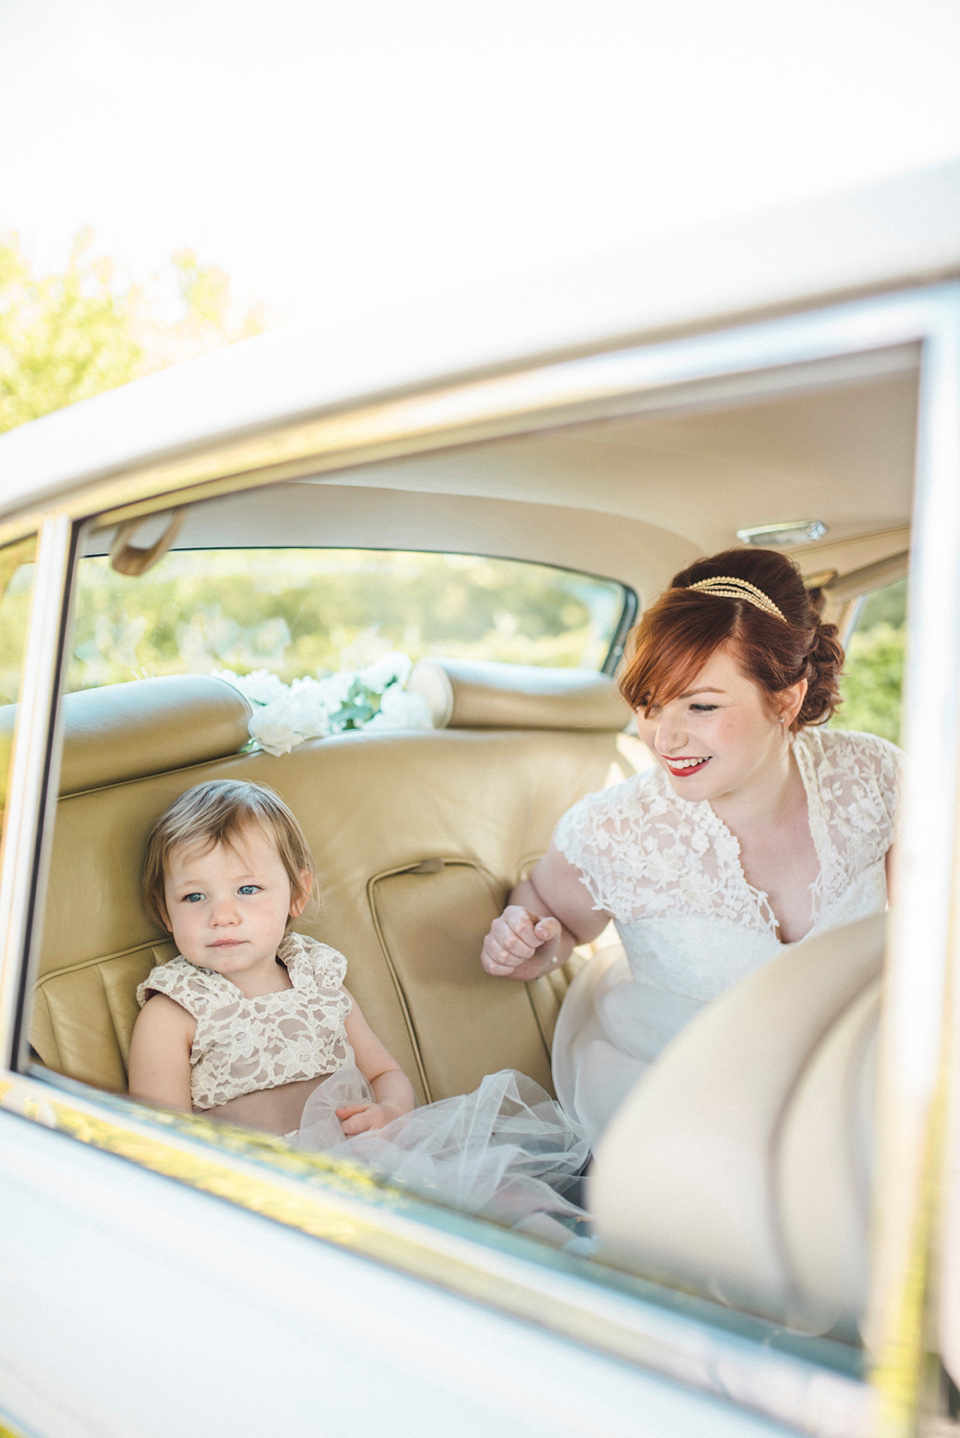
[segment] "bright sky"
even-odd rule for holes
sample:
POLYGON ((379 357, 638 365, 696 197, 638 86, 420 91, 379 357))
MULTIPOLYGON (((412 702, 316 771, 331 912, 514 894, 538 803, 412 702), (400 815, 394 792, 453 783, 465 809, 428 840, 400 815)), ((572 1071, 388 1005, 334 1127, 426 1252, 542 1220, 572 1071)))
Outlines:
POLYGON ((332 321, 623 245, 645 235, 879 177, 960 154, 960 0, 334 0, 0 0, 0 231, 15 230, 38 261, 54 264, 79 226, 93 225, 98 247, 135 278, 144 278, 178 248, 189 245, 230 273, 241 292, 266 300, 277 319, 322 314, 332 321))

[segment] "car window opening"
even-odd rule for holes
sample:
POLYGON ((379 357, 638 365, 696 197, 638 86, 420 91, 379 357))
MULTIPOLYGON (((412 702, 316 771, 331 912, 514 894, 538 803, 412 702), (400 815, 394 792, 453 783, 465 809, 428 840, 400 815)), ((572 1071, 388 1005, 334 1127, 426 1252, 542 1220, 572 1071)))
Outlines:
MULTIPOLYGON (((106 1093, 112 1110, 122 1115, 138 986, 176 951, 169 935, 143 912, 139 872, 148 829, 177 793, 208 780, 251 780, 274 788, 300 821, 316 859, 324 903, 295 927, 346 956, 350 990, 425 1105, 475 1091, 492 1072, 514 1068, 552 1092, 550 1055, 564 996, 589 957, 611 943, 609 932, 582 948, 561 969, 532 983, 490 987, 476 960, 484 935, 516 880, 546 851, 555 822, 580 797, 629 778, 644 761, 626 728, 630 717, 611 676, 637 611, 631 586, 548 565, 465 554, 353 548, 172 549, 154 555, 135 531, 124 540, 140 552, 123 573, 103 554, 79 560, 62 714, 65 746, 50 863, 50 894, 70 891, 71 905, 47 905, 30 1033, 36 1071, 106 1093), (412 723, 417 699, 429 721, 412 723)), ((699 1289, 687 1255, 653 1268, 625 1239, 599 1250, 577 1214, 567 1223, 530 1222, 519 1231, 590 1265, 595 1278, 851 1375, 862 1373, 862 1350, 852 1313, 862 1274, 848 1273, 838 1291, 790 1308, 774 1292, 783 1275, 699 1289)), ((889 661, 878 634, 903 631, 902 598, 870 601, 851 653, 861 674, 889 661)), ((894 702, 875 702, 865 680, 849 690, 842 724, 892 737, 894 702)), ((873 1015, 875 935, 853 977, 866 1026, 873 1015)), ((244 1151, 268 1167, 278 1158, 276 1144, 252 1137, 244 1151)), ((465 1201, 463 1222, 501 1242, 503 1215, 480 1228, 465 1201)))

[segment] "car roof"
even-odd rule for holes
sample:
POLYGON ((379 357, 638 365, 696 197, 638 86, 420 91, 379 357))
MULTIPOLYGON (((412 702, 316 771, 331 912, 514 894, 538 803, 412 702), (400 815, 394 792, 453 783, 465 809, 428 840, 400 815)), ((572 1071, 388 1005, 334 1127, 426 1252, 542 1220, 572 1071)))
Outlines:
POLYGON ((951 161, 871 186, 674 235, 574 266, 364 322, 344 333, 316 327, 285 327, 77 404, 0 437, 3 512, 35 507, 90 481, 189 452, 194 446, 248 436, 365 400, 409 392, 441 379, 490 375, 530 363, 674 335, 832 300, 943 279, 960 273, 960 161, 951 161))

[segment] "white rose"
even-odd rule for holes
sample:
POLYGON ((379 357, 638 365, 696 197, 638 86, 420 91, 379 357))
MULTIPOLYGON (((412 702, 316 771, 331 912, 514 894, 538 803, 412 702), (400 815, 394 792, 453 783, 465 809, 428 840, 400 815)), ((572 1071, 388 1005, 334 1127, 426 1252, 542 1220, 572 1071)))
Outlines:
POLYGON ((366 688, 378 693, 385 691, 390 686, 395 684, 404 685, 412 668, 412 662, 408 656, 395 650, 381 656, 371 664, 357 672, 356 677, 366 688))
POLYGON ((340 707, 347 699, 352 685, 356 676, 353 671, 346 670, 317 679, 303 679, 294 683, 314 686, 319 699, 331 713, 340 707))
POLYGON ((382 696, 380 711, 364 726, 365 730, 394 730, 409 729, 418 730, 431 729, 433 725, 429 707, 422 696, 406 693, 397 685, 387 689, 382 696))
POLYGON ((273 755, 279 755, 290 752, 294 745, 301 742, 301 737, 291 726, 269 712, 271 705, 256 710, 249 721, 248 730, 251 737, 256 740, 265 751, 273 755))
POLYGON ((216 671, 214 675, 229 683, 248 699, 251 704, 266 705, 280 697, 285 691, 285 686, 278 675, 266 669, 262 669, 241 677, 228 670, 216 671))
POLYGON ((330 733, 330 707, 319 682, 311 679, 303 679, 294 682, 284 700, 284 716, 300 735, 299 743, 308 738, 325 737, 330 733))

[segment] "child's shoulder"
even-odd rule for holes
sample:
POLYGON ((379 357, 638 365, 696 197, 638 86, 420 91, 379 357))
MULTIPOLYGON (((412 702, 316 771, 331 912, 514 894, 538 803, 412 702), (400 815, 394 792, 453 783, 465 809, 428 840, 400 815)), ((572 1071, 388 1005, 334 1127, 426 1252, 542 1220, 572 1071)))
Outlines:
POLYGON ((136 992, 137 1004, 142 1008, 152 994, 162 994, 174 1000, 195 1017, 200 1009, 207 1003, 222 982, 218 975, 195 965, 178 955, 164 963, 153 968, 145 980, 138 985, 136 992))
POLYGON ((290 932, 283 939, 278 950, 278 957, 286 966, 296 986, 298 977, 312 976, 323 987, 340 987, 344 981, 347 968, 347 961, 344 955, 330 946, 306 935, 290 932))

